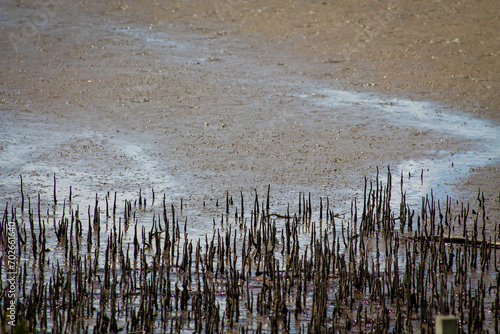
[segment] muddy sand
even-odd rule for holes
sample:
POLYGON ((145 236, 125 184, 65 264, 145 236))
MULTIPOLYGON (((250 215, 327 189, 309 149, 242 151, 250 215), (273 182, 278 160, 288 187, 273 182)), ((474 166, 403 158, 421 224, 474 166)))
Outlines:
POLYGON ((139 188, 165 193, 169 201, 183 197, 188 208, 224 196, 225 192, 250 194, 255 190, 263 194, 270 184, 274 200, 283 203, 297 199, 299 191, 310 192, 316 197, 327 195, 338 208, 361 196, 365 176, 373 180, 377 166, 384 174, 388 164, 396 180, 403 171, 407 190, 416 202, 432 188, 436 198, 472 202, 480 189, 484 193, 491 220, 500 217, 499 193, 500 59, 500 2, 494 0, 466 2, 430 1, 180 1, 127 1, 99 2, 55 1, 0 1, 0 162, 2 203, 19 203, 20 174, 29 196, 51 192, 55 172, 61 197, 67 196, 71 184, 74 199, 86 203, 98 193, 137 194, 139 188))

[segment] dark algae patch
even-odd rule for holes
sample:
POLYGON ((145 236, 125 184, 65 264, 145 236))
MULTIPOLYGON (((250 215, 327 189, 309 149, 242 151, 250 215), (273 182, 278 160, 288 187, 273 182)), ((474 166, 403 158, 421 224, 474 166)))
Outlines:
POLYGON ((200 205, 201 214, 194 218, 208 227, 200 234, 186 211, 187 200, 170 202, 153 190, 139 190, 135 198, 121 199, 114 193, 97 194, 91 206, 81 207, 69 196, 56 191, 57 179, 52 180, 55 194, 46 204, 39 196, 32 197, 24 192, 22 177, 19 200, 15 204, 5 203, 0 228, 2 253, 0 278, 1 332, 72 333, 220 333, 224 332, 257 333, 416 332, 433 333, 435 315, 451 314, 456 316, 460 333, 498 333, 500 329, 500 223, 489 221, 485 196, 479 192, 475 203, 459 203, 448 197, 444 200, 436 199, 432 193, 423 197, 420 206, 408 205, 401 175, 401 188, 392 186, 394 177, 388 169, 387 178, 366 179, 360 196, 352 201, 348 212, 338 213, 329 198, 301 192, 295 202, 283 207, 273 207, 272 189, 245 197, 243 192, 233 194, 226 192, 200 205), (399 197, 399 206, 393 204, 399 197))

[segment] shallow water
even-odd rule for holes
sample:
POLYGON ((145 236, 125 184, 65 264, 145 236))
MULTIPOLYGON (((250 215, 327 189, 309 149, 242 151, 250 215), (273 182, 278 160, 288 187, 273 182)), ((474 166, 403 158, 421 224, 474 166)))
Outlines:
MULTIPOLYGON (((8 176, 3 178, 1 199, 5 202, 18 202, 20 193, 19 175, 23 176, 25 192, 33 198, 39 193, 45 198, 53 193, 53 174, 57 176, 58 197, 67 197, 71 186, 73 199, 81 200, 81 206, 93 205, 91 198, 97 194, 102 198, 109 192, 117 191, 120 199, 135 198, 140 187, 145 195, 154 190, 159 197, 166 193, 168 199, 176 201, 180 198, 189 199, 196 195, 198 206, 205 194, 196 192, 198 182, 188 173, 173 175, 168 171, 171 165, 168 156, 158 155, 154 146, 140 141, 128 139, 127 134, 82 127, 77 124, 65 124, 28 112, 21 113, 7 112, 3 110, 1 130, 4 136, 0 154, 2 158, 2 168, 8 176)), ((308 103, 323 107, 327 112, 308 118, 300 117, 299 111, 289 111, 282 120, 275 121, 272 126, 287 125, 291 122, 301 128, 326 128, 338 120, 345 127, 355 127, 357 122, 379 124, 383 127, 401 127, 417 139, 421 136, 439 139, 440 135, 452 137, 467 144, 466 148, 451 152, 444 150, 435 151, 430 147, 431 158, 405 160, 390 166, 395 189, 399 189, 402 173, 408 204, 417 204, 432 190, 437 198, 453 194, 453 189, 475 168, 498 162, 500 157, 499 128, 490 122, 452 111, 443 110, 426 102, 397 99, 385 99, 374 94, 333 90, 318 90, 318 93, 300 96, 308 103)), ((318 187, 312 184, 310 188, 290 185, 289 190, 282 193, 283 197, 273 199, 282 205, 295 202, 300 191, 308 192, 318 187)), ((360 198, 359 191, 346 184, 335 192, 341 193, 345 199, 360 198)), ((349 211, 349 200, 336 203, 336 212, 345 213, 349 211)), ((399 196, 395 196, 393 206, 399 202, 399 196)), ((190 214, 196 214, 196 204, 190 214)), ((373 179, 374 174, 367 177, 373 179)))
MULTIPOLYGON (((331 237, 332 227, 353 234, 359 230, 350 219, 353 198, 357 200, 359 220, 364 176, 373 182, 376 168, 384 175, 387 164, 391 165, 394 195, 391 204, 397 209, 400 173, 403 174, 408 203, 415 205, 432 190, 442 198, 450 194, 473 168, 499 161, 498 126, 428 102, 414 101, 368 93, 318 88, 332 86, 303 75, 278 52, 254 48, 252 41, 231 39, 211 30, 180 31, 165 24, 152 27, 130 22, 112 21, 97 26, 101 29, 95 40, 83 38, 92 25, 82 26, 78 48, 64 47, 60 51, 57 44, 48 44, 51 54, 61 56, 66 52, 77 60, 83 53, 85 60, 68 61, 69 72, 50 78, 55 69, 33 62, 33 79, 58 81, 69 76, 73 81, 65 87, 36 84, 27 88, 8 87, 9 97, 2 101, 0 151, 2 182, 0 186, 0 202, 19 211, 21 174, 25 193, 35 208, 37 195, 41 195, 42 217, 51 231, 47 246, 51 251, 50 264, 66 261, 65 250, 54 237, 52 226, 78 208, 84 226, 91 226, 96 195, 99 202, 99 215, 104 216, 106 198, 111 206, 116 191, 119 210, 115 218, 101 218, 100 242, 94 241, 102 268, 107 239, 124 218, 123 202, 131 201, 139 232, 152 230, 153 222, 160 221, 162 198, 166 196, 166 206, 175 210, 181 229, 187 220, 186 234, 178 240, 208 240, 217 233, 213 225, 223 233, 239 225, 234 217, 242 191, 246 202, 245 217, 248 223, 255 193, 263 206, 267 185, 271 185, 271 208, 284 215, 290 203, 292 213, 298 212, 298 196, 312 193, 313 221, 301 227, 299 239, 303 255, 315 229, 328 228, 331 237), (331 201, 331 210, 338 215, 334 224, 328 225, 318 217, 319 199, 328 197, 331 201), (234 200, 230 216, 224 212, 226 190, 234 200), (53 175, 56 174, 58 205, 52 206, 53 175), (138 206, 139 188, 147 207, 138 206), (73 199, 69 204, 70 185, 73 199), (154 205, 152 199, 153 188, 156 196, 154 205)), ((224 280, 217 284, 218 303, 226 308, 224 280)), ((124 235, 125 246, 134 245, 131 225, 124 235)), ((308 310, 295 324, 295 331, 313 315, 308 310)), ((253 326, 263 317, 248 316, 243 319, 253 326)), ((349 242, 339 242, 337 250, 345 255, 349 242)), ((243 231, 238 230, 238 251, 242 245, 243 231)), ((368 258, 377 261, 373 243, 368 258)), ((27 226, 28 214, 16 211, 27 226)), ((262 282, 254 277, 252 289, 260 287, 262 282)), ((282 219, 277 219, 277 230, 284 228, 282 219)), ((142 244, 149 261, 151 249, 142 244)), ((23 259, 27 263, 32 260, 28 252, 23 259)), ((364 304, 368 296, 356 296, 364 304)), ((132 307, 138 306, 138 298, 133 298, 132 307)), ((275 253, 274 257, 283 259, 282 254, 275 253)))
MULTIPOLYGON (((259 273, 258 268, 263 268, 263 260, 270 255, 276 263, 276 267, 284 285, 294 281, 291 294, 289 288, 275 293, 286 295, 284 302, 287 306, 291 316, 296 296, 297 282, 305 278, 300 275, 293 279, 285 275, 291 265, 290 256, 310 260, 311 267, 315 267, 315 274, 307 280, 307 293, 303 289, 303 299, 304 311, 290 323, 290 332, 298 333, 313 322, 309 322, 313 315, 314 295, 319 287, 313 276, 322 272, 321 267, 317 268, 314 264, 322 258, 317 256, 328 248, 331 252, 325 252, 334 259, 332 265, 334 269, 328 276, 327 303, 328 327, 334 326, 343 331, 346 327, 347 320, 362 319, 353 311, 357 309, 365 309, 364 318, 359 326, 368 330, 372 326, 379 326, 378 313, 386 302, 390 315, 390 328, 395 327, 394 318, 398 306, 390 299, 388 290, 378 291, 370 280, 392 279, 405 284, 417 294, 422 292, 415 288, 415 283, 403 281, 404 271, 421 266, 433 277, 439 272, 440 280, 446 277, 446 283, 441 283, 439 292, 446 295, 445 302, 455 298, 455 290, 461 266, 465 265, 469 286, 462 285, 458 293, 468 290, 476 294, 475 284, 489 291, 484 300, 486 319, 483 326, 489 327, 494 324, 490 316, 495 311, 492 302, 498 292, 495 288, 496 266, 492 257, 497 256, 498 250, 493 249, 488 261, 489 269, 467 267, 464 262, 476 256, 479 264, 484 256, 482 252, 474 253, 469 245, 462 251, 469 254, 464 258, 460 257, 448 271, 443 271, 444 262, 453 254, 462 255, 461 245, 439 244, 440 253, 436 252, 439 243, 430 243, 428 250, 435 256, 440 255, 439 265, 427 259, 424 252, 416 251, 416 247, 422 247, 426 245, 410 238, 421 235, 423 229, 417 228, 415 216, 412 229, 415 233, 409 231, 410 227, 406 225, 406 232, 394 221, 394 230, 375 228, 375 232, 360 232, 360 217, 364 209, 359 201, 357 208, 357 219, 349 215, 332 220, 326 217, 326 207, 323 207, 323 219, 319 218, 317 210, 309 215, 303 211, 308 205, 309 198, 304 194, 301 215, 292 209, 290 213, 294 216, 292 225, 293 243, 297 242, 297 254, 286 255, 286 245, 292 238, 287 234, 286 219, 278 216, 274 219, 266 219, 252 227, 256 203, 250 198, 245 198, 245 218, 236 217, 241 204, 238 199, 226 206, 224 198, 219 198, 218 207, 212 203, 192 217, 181 203, 166 203, 166 217, 170 222, 165 221, 162 215, 162 198, 157 196, 154 204, 150 196, 142 192, 142 199, 146 198, 150 204, 146 206, 138 205, 137 197, 129 199, 133 214, 130 222, 125 224, 123 205, 119 202, 117 215, 106 216, 109 212, 103 208, 103 199, 99 198, 100 209, 97 213, 101 220, 99 224, 92 223, 96 218, 94 208, 89 207, 87 220, 85 209, 75 213, 79 206, 77 201, 69 202, 65 205, 50 206, 42 205, 41 216, 37 218, 36 203, 32 202, 35 222, 34 228, 29 226, 27 214, 16 207, 20 227, 19 234, 27 243, 21 247, 21 264, 33 262, 31 250, 33 243, 30 236, 47 238, 43 244, 48 250, 44 258, 46 262, 33 266, 28 266, 23 278, 27 284, 20 287, 19 296, 27 291, 27 298, 22 297, 24 302, 33 301, 30 297, 30 286, 51 285, 57 275, 56 269, 60 267, 71 274, 67 280, 80 285, 78 277, 83 274, 86 278, 77 291, 84 291, 80 298, 87 306, 82 309, 91 310, 92 315, 83 322, 92 328, 96 323, 95 313, 99 311, 109 314, 111 306, 109 302, 109 289, 104 284, 107 274, 112 275, 114 282, 113 289, 118 307, 117 314, 108 316, 117 318, 119 327, 131 326, 130 312, 143 307, 143 302, 156 295, 173 300, 178 298, 178 292, 174 293, 177 288, 189 292, 190 300, 186 311, 181 311, 177 308, 168 310, 161 304, 155 316, 155 333, 163 333, 179 321, 184 322, 174 331, 184 333, 191 332, 194 325, 192 321, 195 307, 192 303, 199 290, 200 279, 212 286, 211 292, 203 291, 203 295, 213 294, 216 305, 220 308, 219 317, 229 310, 231 300, 228 296, 230 274, 234 269, 241 272, 244 265, 242 260, 246 244, 251 256, 249 260, 253 268, 248 275, 238 280, 238 287, 243 291, 238 302, 242 311, 235 323, 236 329, 244 326, 255 331, 260 322, 265 333, 271 330, 270 317, 272 312, 259 315, 247 309, 248 293, 252 293, 255 299, 265 289, 264 281, 273 284, 270 274, 259 273), (190 264, 189 274, 193 271, 188 287, 181 287, 186 281, 187 271, 179 269, 179 265, 188 252, 186 246, 191 241, 193 246, 201 244, 201 254, 207 254, 211 242, 215 242, 216 254, 213 264, 219 270, 221 263, 227 267, 220 272, 206 273, 210 262, 202 261, 201 268, 207 267, 201 272, 190 264), (83 223, 83 233, 81 238, 75 235, 71 218, 71 232, 67 236, 71 244, 68 256, 68 245, 63 239, 58 242, 54 236, 55 228, 61 224, 63 216, 67 220, 75 215, 79 216, 83 223), (266 248, 266 257, 256 256, 259 242, 256 244, 250 243, 249 233, 269 238, 271 234, 264 232, 270 228, 276 232, 276 241, 267 240, 273 248, 266 248), (349 308, 340 291, 353 284, 358 269, 358 275, 366 275, 366 282, 345 297, 353 299, 349 308), (150 282, 157 279, 171 287, 172 295, 166 295, 165 288, 155 291, 150 290, 144 291, 135 284, 151 286, 150 282), (170 240, 176 244, 170 257, 170 248, 158 259, 158 250, 163 248, 166 230, 171 231, 171 236, 180 235, 170 240), (118 233, 118 259, 107 254, 113 250, 109 243, 115 241, 118 233), (352 275, 346 286, 339 284, 339 276, 346 271, 352 275), (122 256, 131 260, 132 268, 124 271, 122 256), (138 245, 141 256, 135 259, 135 240, 138 236, 138 245), (37 222, 40 218, 46 227, 44 234, 38 227, 37 222), (390 275, 391 270, 396 270, 395 261, 400 267, 400 275, 390 275), (226 257, 219 258, 220 247, 226 246, 226 257), (408 252, 413 252, 417 262, 409 262, 408 252), (161 267, 162 274, 156 272, 153 274, 154 263, 161 267), (108 259, 112 263, 108 272, 103 268, 108 259), (379 299, 371 300, 371 294, 382 293, 379 299), (85 270, 82 272, 82 262, 75 264, 75 258, 85 262, 85 270), (89 243, 87 238, 89 229, 94 231, 89 243), (131 276, 136 283, 131 287, 128 282, 131 276), (165 270, 169 271, 169 279, 164 281, 165 270), (89 269, 94 267, 95 273, 87 275, 89 269), (44 276, 36 272, 43 268, 44 276), (129 291, 121 289, 123 283, 127 287, 129 291), (333 320, 329 315, 338 313, 333 320), (153 236, 160 232, 163 237, 153 236), (392 251, 393 247, 398 247, 398 251, 392 251), (365 267, 370 273, 362 271, 365 267), (107 302, 103 302, 101 298, 106 298, 107 302), (160 328, 160 324, 168 328, 160 328), (92 297, 88 298, 91 290, 92 297)), ((423 326, 415 310, 409 322, 414 329, 423 326)), ((426 293, 433 304, 432 313, 436 312, 438 300, 433 298, 434 287, 426 293)), ((266 194, 259 194, 262 202, 259 215, 265 215, 266 194)), ((453 235, 457 234, 461 224, 455 220, 449 222, 455 229, 453 235)), ((57 321, 53 322, 50 311, 47 330, 51 331, 57 321)), ((56 302, 62 311, 67 310, 67 304, 60 302, 60 297, 56 302)), ((279 212, 284 209, 271 205, 269 213, 279 212)), ((428 211, 423 219, 426 223, 425 232, 429 230, 428 211)), ((229 320, 222 319, 225 330, 229 330, 229 320)), ((438 227, 448 229, 448 224, 436 223, 438 227)), ((463 311, 466 320, 471 318, 470 312, 463 311)), ((50 303, 53 296, 49 295, 44 297, 50 303)), ((382 216, 386 217, 395 216, 397 211, 390 214, 382 216)), ((286 324, 280 322, 278 326, 285 329, 286 324)), ((38 330, 45 331, 44 325, 39 325, 38 330)), ((300 270, 307 271, 307 264, 300 270)), ((380 216, 373 211, 373 217, 380 216)), ((453 212, 454 216, 458 217, 459 213, 453 212)), ((381 181, 381 186, 385 186, 385 182, 381 181)), ((76 291, 73 287, 68 291, 76 291)), ((461 327, 466 328, 467 322, 461 327)), ((318 206, 311 203, 313 208, 318 206)), ((8 210, 4 213, 9 216, 8 210)), ((254 298, 252 304, 256 304, 254 298)))
POLYGON ((433 158, 413 159, 403 161, 391 166, 396 188, 400 187, 400 179, 396 176, 403 175, 408 203, 419 204, 422 198, 432 191, 439 197, 453 194, 455 185, 468 176, 472 169, 500 162, 500 127, 492 122, 474 117, 454 110, 444 109, 425 101, 416 101, 399 98, 384 98, 376 94, 335 90, 318 90, 320 92, 302 97, 324 107, 331 108, 333 114, 339 110, 344 114, 350 114, 361 122, 376 120, 386 124, 404 128, 410 134, 414 135, 416 140, 421 136, 430 136, 442 141, 439 134, 450 135, 460 140, 467 141, 471 148, 458 151, 435 150, 429 146, 429 153, 437 155, 433 158))

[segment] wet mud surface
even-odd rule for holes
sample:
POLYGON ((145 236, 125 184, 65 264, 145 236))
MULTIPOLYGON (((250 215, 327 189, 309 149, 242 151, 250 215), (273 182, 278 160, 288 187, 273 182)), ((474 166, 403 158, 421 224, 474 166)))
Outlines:
POLYGON ((491 197, 498 195, 498 150, 490 144, 498 139, 497 37, 498 16, 467 5, 421 4, 383 7, 360 3, 281 3, 216 2, 210 5, 195 2, 160 4, 145 8, 141 2, 117 2, 110 4, 65 3, 54 1, 41 4, 22 2, 2 4, 2 129, 2 197, 14 201, 21 173, 37 193, 55 172, 67 186, 73 184, 75 196, 100 191, 136 192, 137 187, 150 188, 176 196, 203 198, 233 190, 271 186, 283 194, 284 202, 305 190, 338 198, 340 202, 351 199, 365 176, 373 177, 376 167, 393 166, 396 173, 439 169, 438 174, 452 174, 453 180, 437 178, 426 185, 437 189, 446 183, 443 193, 466 197, 480 188, 491 197), (463 26, 457 27, 450 13, 461 13, 463 26), (477 151, 483 154, 476 162, 477 151))
MULTIPOLYGON (((207 213, 219 215, 227 194, 248 199, 272 189, 271 203, 281 216, 301 195, 311 193, 314 212, 320 210, 319 199, 328 197, 331 210, 347 221, 353 200, 362 203, 365 177, 371 182, 389 166, 394 180, 393 189, 397 194, 401 174, 407 194, 406 202, 417 209, 422 197, 433 191, 433 197, 463 213, 461 203, 477 203, 480 189, 489 216, 483 220, 486 237, 494 236, 500 217, 499 129, 500 125, 500 36, 499 2, 487 1, 483 5, 426 1, 405 3, 268 1, 164 2, 123 1, 95 3, 74 1, 0 1, 0 203, 21 206, 20 175, 24 193, 34 204, 39 193, 48 221, 65 212, 63 205, 71 190, 73 204, 90 210, 98 196, 103 212, 105 198, 110 201, 116 191, 119 204, 137 197, 140 190, 149 202, 154 191, 157 205, 148 205, 148 213, 159 211, 164 193, 167 203, 182 203, 182 217, 190 217, 189 236, 194 239, 216 231, 207 213), (58 206, 52 207, 54 173, 57 178, 58 206)), ((150 216, 139 224, 152 229, 150 216)), ((400 195, 393 195, 393 209, 399 205, 400 195)), ((133 242, 130 230, 126 242, 133 242)))
MULTIPOLYGON (((190 197, 271 184, 275 189, 288 193, 305 189, 335 194, 343 199, 352 198, 351 190, 359 188, 364 175, 373 175, 375 166, 397 165, 409 160, 435 161, 454 154, 480 149, 481 138, 468 138, 452 131, 440 131, 448 116, 471 111, 479 115, 467 116, 498 124, 495 74, 497 55, 491 48, 498 37, 483 28, 499 19, 477 12, 482 25, 476 29, 487 45, 480 49, 468 37, 456 34, 468 27, 454 28, 430 7, 424 12, 410 8, 366 8, 362 5, 296 3, 289 7, 274 3, 265 6, 247 2, 203 4, 197 3, 177 3, 145 9, 139 1, 108 4, 60 3, 35 4, 29 2, 5 3, 2 9, 2 44, 2 154, 5 176, 3 195, 15 194, 19 174, 24 174, 28 182, 41 187, 52 172, 82 192, 111 188, 121 191, 135 191, 138 185, 190 197), (434 104, 434 111, 445 114, 431 129, 416 122, 405 125, 404 109, 393 117, 383 107, 400 98, 434 104), (426 50, 403 27, 407 24, 417 25, 421 21, 442 26, 433 39, 441 46, 426 50), (466 65, 472 70, 485 72, 492 80, 467 86, 465 78, 449 79, 452 75, 459 77, 466 65), (347 91, 349 107, 342 103, 343 96, 334 96, 320 105, 314 101, 324 99, 324 90, 347 91), (465 46, 470 54, 460 59, 442 52, 465 46), (366 96, 380 108, 355 108, 366 96), (439 62, 419 60, 416 49, 430 58, 436 52, 439 62), (458 98, 456 92, 462 90, 476 95, 458 98), (422 76, 433 84, 422 88, 422 76), (423 67, 412 75, 410 69, 416 66, 423 67), (437 69, 451 72, 448 76, 438 73, 437 69), (490 62, 480 62, 478 57, 486 57, 490 62), (394 29, 392 36, 385 33, 388 28, 394 29), (461 82, 451 88, 450 81, 461 82)), ((496 188, 486 189, 497 174, 497 152, 490 156, 495 160, 475 178, 486 181, 471 186, 474 193, 480 186, 494 196, 496 188)), ((466 163, 456 183, 466 182, 470 172, 466 163)), ((422 39, 431 32, 422 30, 422 39)))

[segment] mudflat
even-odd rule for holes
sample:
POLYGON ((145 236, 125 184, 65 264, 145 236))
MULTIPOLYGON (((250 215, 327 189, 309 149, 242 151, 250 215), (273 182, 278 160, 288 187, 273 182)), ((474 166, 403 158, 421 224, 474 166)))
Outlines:
POLYGON ((338 203, 347 203, 361 192, 365 175, 372 179, 376 169, 390 165, 397 179, 403 165, 405 179, 420 179, 422 169, 427 187, 441 189, 437 196, 472 202, 479 191, 484 192, 491 219, 499 217, 500 163, 494 144, 500 121, 500 13, 499 1, 448 2, 442 1, 234 1, 125 1, 103 2, 65 1, 0 1, 0 117, 0 149, 2 180, 0 195, 4 201, 17 201, 21 174, 30 192, 48 192, 54 172, 65 190, 71 184, 77 197, 92 198, 93 193, 111 190, 136 193, 139 186, 198 201, 224 195, 225 191, 264 189, 270 184, 277 200, 285 202, 296 197, 298 191, 309 191, 318 196, 329 196, 338 203), (479 133, 484 129, 485 137, 464 135, 474 123, 479 133), (426 179, 435 167, 448 178, 426 179), (427 126, 418 126, 421 113, 440 117, 421 120, 427 126))

